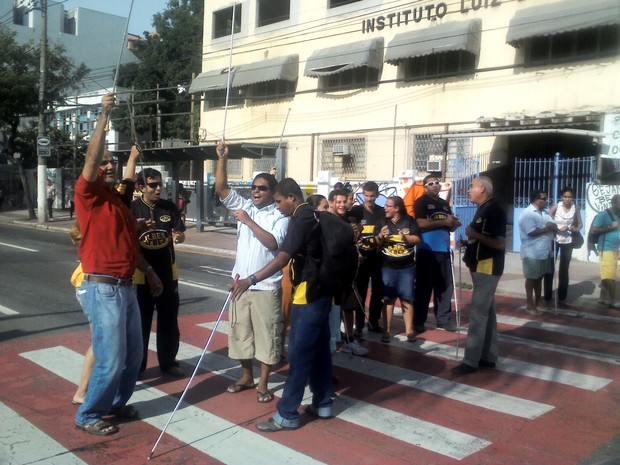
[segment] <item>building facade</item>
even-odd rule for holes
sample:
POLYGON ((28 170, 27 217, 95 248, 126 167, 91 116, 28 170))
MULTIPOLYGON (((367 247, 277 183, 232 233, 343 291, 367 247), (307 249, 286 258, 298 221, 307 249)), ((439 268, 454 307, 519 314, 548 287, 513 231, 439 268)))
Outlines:
MULTIPOLYGON (((326 170, 345 181, 393 180, 404 174, 423 177, 429 170, 440 171, 448 180, 482 171, 496 180, 497 195, 509 207, 517 193, 515 169, 519 159, 594 159, 597 172, 590 175, 604 182, 618 182, 615 160, 605 165, 620 112, 620 89, 617 78, 620 74, 620 3, 616 0, 459 0, 450 2, 366 0, 243 0, 232 6, 228 0, 209 0, 205 5, 202 73, 193 81, 189 91, 201 98, 200 142, 211 143, 224 136, 231 143, 269 143, 283 146, 285 174, 304 182, 317 181, 326 170)), ((246 160, 237 174, 245 178, 264 167, 257 161, 246 160)))

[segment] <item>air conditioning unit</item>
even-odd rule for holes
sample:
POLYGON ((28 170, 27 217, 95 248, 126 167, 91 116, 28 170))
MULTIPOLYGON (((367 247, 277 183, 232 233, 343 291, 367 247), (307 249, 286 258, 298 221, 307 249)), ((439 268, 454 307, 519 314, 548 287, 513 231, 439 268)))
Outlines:
POLYGON ((441 160, 431 160, 427 161, 427 171, 432 173, 433 172, 442 172, 442 164, 441 160))
POLYGON ((352 148, 350 144, 334 144, 333 147, 332 151, 334 156, 348 156, 352 155, 352 148))

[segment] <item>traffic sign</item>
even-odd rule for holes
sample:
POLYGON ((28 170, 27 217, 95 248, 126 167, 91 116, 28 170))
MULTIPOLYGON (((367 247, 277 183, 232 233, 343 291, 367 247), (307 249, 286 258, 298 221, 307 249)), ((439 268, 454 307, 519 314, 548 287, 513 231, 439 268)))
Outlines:
POLYGON ((51 143, 49 138, 48 137, 44 137, 42 136, 37 138, 37 156, 42 157, 50 157, 51 155, 51 143))

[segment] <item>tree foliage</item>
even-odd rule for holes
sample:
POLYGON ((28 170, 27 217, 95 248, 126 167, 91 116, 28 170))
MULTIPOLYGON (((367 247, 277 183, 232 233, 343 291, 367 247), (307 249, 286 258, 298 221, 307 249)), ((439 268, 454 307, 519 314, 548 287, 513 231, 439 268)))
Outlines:
MULTIPOLYGON (((124 66, 120 71, 119 86, 134 89, 133 97, 136 131, 150 141, 172 138, 181 139, 190 139, 190 97, 187 91, 179 93, 177 85, 188 89, 194 72, 198 74, 201 69, 204 0, 169 0, 168 9, 153 16, 154 33, 145 32, 143 41, 136 44, 135 54, 140 59, 139 63, 124 66), (161 116, 161 135, 158 131, 158 109, 161 116)), ((128 107, 122 105, 122 100, 131 100, 131 96, 120 96, 121 104, 113 116, 114 128, 131 137, 131 131, 128 107)))
MULTIPOLYGON (((0 103, 0 132, 9 135, 9 158, 12 153, 18 152, 22 154, 21 161, 27 167, 36 167, 36 136, 24 121, 26 117, 36 118, 39 113, 40 46, 31 43, 19 45, 15 42, 15 33, 0 27, 0 103)), ((88 73, 88 68, 83 64, 76 66, 64 53, 64 49, 58 45, 48 47, 46 57, 47 66, 45 91, 42 106, 49 115, 55 106, 66 104, 65 96, 79 87, 79 84, 88 73)), ((73 147, 66 147, 69 153, 73 154, 73 147)), ((61 152, 65 147, 57 149, 61 152)))

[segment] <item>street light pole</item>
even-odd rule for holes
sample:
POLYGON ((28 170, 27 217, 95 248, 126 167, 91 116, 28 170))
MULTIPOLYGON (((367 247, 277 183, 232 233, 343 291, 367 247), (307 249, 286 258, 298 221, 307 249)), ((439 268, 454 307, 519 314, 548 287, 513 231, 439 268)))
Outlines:
MULTIPOLYGON (((47 37, 47 0, 40 0, 41 4, 41 20, 40 57, 39 105, 38 128, 38 140, 45 137, 47 133, 45 117, 45 97, 46 75, 47 37)), ((37 178, 37 197, 38 205, 37 209, 38 217, 38 223, 42 224, 48 220, 46 207, 47 201, 47 191, 46 187, 47 173, 47 157, 38 155, 37 178)))

